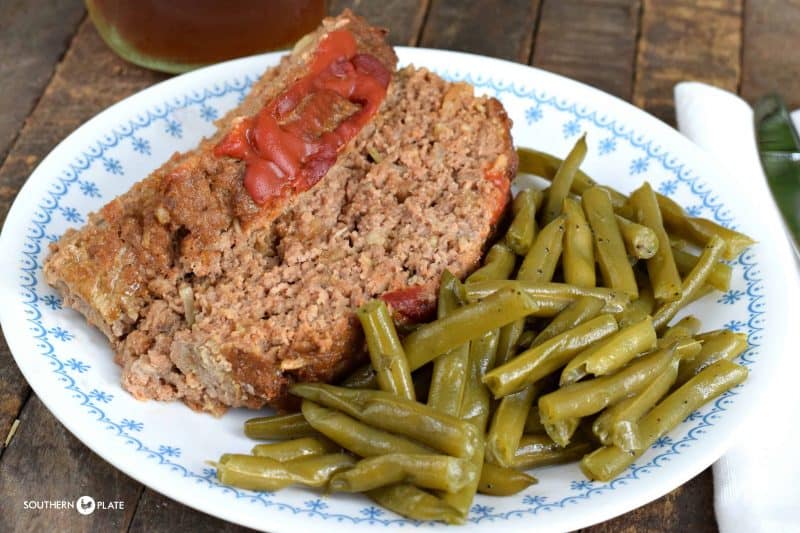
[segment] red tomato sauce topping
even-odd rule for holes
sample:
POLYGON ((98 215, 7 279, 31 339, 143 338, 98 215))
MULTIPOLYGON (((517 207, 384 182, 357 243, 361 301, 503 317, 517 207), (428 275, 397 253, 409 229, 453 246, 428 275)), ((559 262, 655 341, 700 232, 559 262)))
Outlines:
POLYGON ((353 138, 377 111, 386 93, 392 75, 377 58, 369 54, 358 54, 355 38, 347 29, 330 32, 319 44, 308 73, 270 102, 254 116, 241 120, 213 149, 216 156, 229 156, 246 162, 244 186, 256 204, 262 205, 287 193, 307 190, 319 181, 336 161, 338 151, 353 138), (360 108, 342 121, 332 131, 326 131, 326 123, 331 121, 336 104, 344 99, 360 108), (300 102, 304 104, 298 113, 300 102))
POLYGON ((413 323, 421 322, 433 318, 436 302, 425 299, 425 287, 421 285, 414 286, 385 293, 379 297, 387 304, 398 314, 400 319, 404 319, 413 323))

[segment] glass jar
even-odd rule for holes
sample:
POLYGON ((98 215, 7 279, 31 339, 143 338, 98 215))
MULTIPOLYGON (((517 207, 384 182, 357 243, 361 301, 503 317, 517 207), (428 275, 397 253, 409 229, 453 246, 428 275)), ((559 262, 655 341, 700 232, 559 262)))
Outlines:
POLYGON ((182 72, 228 59, 289 47, 300 37, 316 28, 326 11, 326 0, 86 0, 87 9, 100 35, 113 50, 125 59, 143 67, 173 73, 182 72))

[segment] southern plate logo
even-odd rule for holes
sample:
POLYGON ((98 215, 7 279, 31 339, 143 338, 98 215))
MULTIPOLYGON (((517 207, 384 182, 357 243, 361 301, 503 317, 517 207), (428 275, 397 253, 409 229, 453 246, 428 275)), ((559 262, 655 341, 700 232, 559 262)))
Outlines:
POLYGON ((96 507, 96 501, 90 496, 86 495, 78 498, 76 502, 76 508, 79 513, 83 515, 89 515, 93 513, 96 507))

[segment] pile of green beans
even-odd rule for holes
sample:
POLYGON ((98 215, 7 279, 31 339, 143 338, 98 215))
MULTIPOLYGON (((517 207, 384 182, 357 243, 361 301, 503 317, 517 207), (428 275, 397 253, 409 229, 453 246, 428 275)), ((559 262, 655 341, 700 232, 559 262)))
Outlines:
POLYGON ((390 307, 377 298, 357 310, 370 360, 338 385, 296 383, 289 391, 301 400, 301 412, 250 419, 244 433, 252 439, 271 441, 255 445, 249 454, 224 454, 215 464, 220 482, 251 490, 275 490, 295 484, 331 492, 361 492, 380 505, 409 518, 464 524, 476 493, 500 497, 515 494, 537 483, 529 469, 576 461, 589 479, 607 481, 618 475, 660 437, 680 424, 690 413, 744 380, 748 371, 732 361, 747 348, 747 336, 722 329, 701 333, 701 322, 690 314, 671 324, 683 307, 714 290, 729 290, 732 269, 721 260, 731 260, 754 241, 743 234, 687 214, 675 202, 653 191, 647 182, 628 196, 597 183, 579 169, 589 149, 583 136, 564 160, 529 149, 519 149, 520 170, 551 181, 549 188, 522 190, 513 201, 508 229, 488 251, 481 266, 463 281, 446 270, 441 275, 436 320, 416 326, 405 338, 398 335, 390 307))

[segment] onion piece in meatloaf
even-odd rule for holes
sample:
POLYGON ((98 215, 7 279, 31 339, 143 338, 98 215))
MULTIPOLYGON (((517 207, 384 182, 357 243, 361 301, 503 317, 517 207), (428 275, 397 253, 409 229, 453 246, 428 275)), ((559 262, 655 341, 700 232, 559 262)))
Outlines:
POLYGON ((256 113, 306 74, 320 42, 331 31, 346 29, 354 35, 359 52, 373 55, 391 72, 397 59, 379 31, 348 11, 327 20, 276 67, 265 73, 242 104, 219 121, 219 132, 190 152, 175 155, 159 169, 93 215, 82 230, 69 230, 54 246, 45 264, 45 278, 63 294, 65 300, 108 336, 122 370, 122 385, 138 399, 182 400, 192 408, 219 414, 231 406, 291 408, 288 386, 297 381, 332 381, 364 359, 362 336, 353 310, 373 297, 385 297, 400 320, 415 321, 434 307, 440 273, 446 268, 462 278, 477 266, 485 245, 508 202, 510 182, 517 168, 510 133, 511 123, 497 99, 474 96, 471 86, 446 82, 428 70, 406 67, 394 73, 378 111, 343 148, 321 180, 303 192, 292 191, 265 205, 256 205, 243 185, 246 163, 233 157, 214 155, 214 148, 238 123, 256 113))

